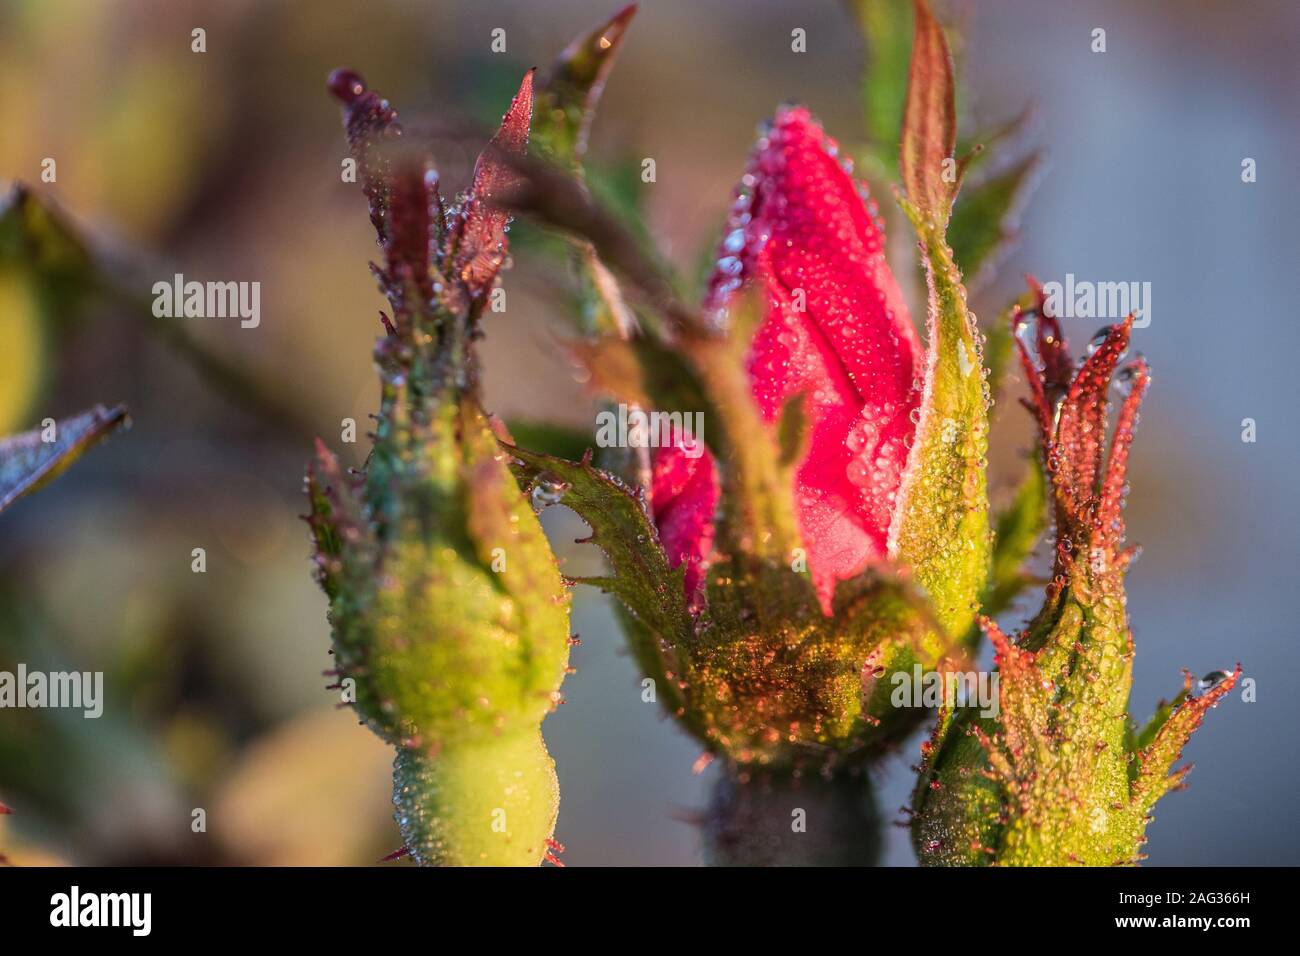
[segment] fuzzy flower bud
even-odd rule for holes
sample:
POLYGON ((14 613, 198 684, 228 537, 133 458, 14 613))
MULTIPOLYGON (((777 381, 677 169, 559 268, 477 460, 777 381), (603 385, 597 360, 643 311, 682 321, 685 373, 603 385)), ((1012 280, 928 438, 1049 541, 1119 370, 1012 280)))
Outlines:
POLYGON ((541 721, 556 706, 568 659, 568 594, 539 523, 498 449, 498 434, 478 403, 473 347, 484 298, 505 258, 507 217, 492 201, 513 176, 493 152, 524 150, 533 100, 529 73, 489 150, 479 160, 469 192, 455 208, 444 207, 431 166, 422 155, 398 148, 396 113, 354 74, 341 70, 331 78, 331 89, 344 104, 345 124, 386 261, 373 269, 394 310, 375 349, 383 389, 372 449, 363 471, 348 474, 320 442, 307 482, 319 580, 329 598, 338 684, 365 723, 397 749, 393 799, 406 848, 418 863, 453 865, 535 865, 547 856, 558 807, 558 783, 540 732, 541 721))
POLYGON ((1185 744, 1202 719, 1233 687, 1241 671, 1211 675, 1196 694, 1189 674, 1179 696, 1161 706, 1141 730, 1128 717, 1134 647, 1126 612, 1123 576, 1136 551, 1124 545, 1123 505, 1127 462, 1140 403, 1151 378, 1146 361, 1139 356, 1120 367, 1129 345, 1133 317, 1100 333, 1090 354, 1076 369, 1058 324, 1038 291, 1036 308, 1012 310, 1020 356, 1030 387, 1029 409, 1038 421, 1040 454, 1050 485, 1056 532, 1054 571, 1042 609, 1021 635, 1010 637, 989 619, 980 621, 995 646, 1000 698, 995 717, 978 716, 970 709, 943 714, 933 739, 925 747, 926 762, 914 801, 914 839, 923 863, 953 865, 1110 865, 1138 863, 1152 807, 1163 794, 1180 786, 1188 768, 1173 769, 1185 744), (1115 429, 1106 451, 1106 427, 1112 382, 1121 394, 1115 429))
MULTIPOLYGON (((688 363, 674 370, 703 395, 710 434, 687 437, 673 421, 658 431, 645 487, 633 488, 591 466, 513 450, 523 477, 564 487, 563 501, 589 521, 614 573, 593 582, 623 598, 635 653, 670 708, 708 747, 738 765, 829 770, 877 751, 924 714, 891 706, 888 675, 961 654, 988 571, 989 545, 983 474, 987 404, 978 341, 955 267, 945 259, 930 304, 929 351, 921 345, 884 254, 883 227, 875 207, 829 138, 805 108, 782 108, 759 141, 739 189, 704 308, 712 330, 681 341, 688 363)), ((591 367, 593 380, 635 405, 664 406, 655 394, 622 392, 612 367, 631 358, 650 393, 663 355, 644 342, 602 341, 577 349, 591 367)), ((926 253, 942 256, 941 238, 926 253)))
POLYGON ((632 486, 590 465, 514 451, 521 477, 563 483, 563 500, 588 521, 613 573, 592 581, 623 600, 634 653, 673 714, 711 750, 737 765, 785 770, 850 768, 914 726, 925 711, 892 706, 889 676, 963 656, 973 642, 975 616, 990 573, 990 539, 985 480, 988 394, 979 333, 944 234, 955 186, 939 177, 954 144, 951 71, 944 36, 921 5, 903 148, 908 199, 899 199, 916 229, 929 283, 924 347, 888 263, 880 212, 837 145, 803 106, 784 106, 764 129, 737 190, 699 321, 676 328, 670 341, 634 332, 588 340, 574 349, 596 387, 630 406, 668 415, 646 467, 632 486), (687 456, 674 409, 707 422, 706 450, 687 456))

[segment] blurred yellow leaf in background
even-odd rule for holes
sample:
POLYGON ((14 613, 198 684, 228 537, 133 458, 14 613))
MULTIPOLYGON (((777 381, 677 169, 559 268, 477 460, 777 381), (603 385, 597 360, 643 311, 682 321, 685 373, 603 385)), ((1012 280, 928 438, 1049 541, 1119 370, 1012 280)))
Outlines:
POLYGON ((27 419, 44 377, 45 336, 41 324, 40 310, 30 283, 24 276, 11 270, 0 270, 0 402, 0 436, 17 431, 29 424, 27 419))
POLYGON ((374 734, 358 725, 353 712, 330 709, 309 712, 280 726, 249 746, 229 775, 209 819, 209 827, 236 857, 258 865, 336 866, 373 863, 402 844, 392 815, 391 788, 392 750, 374 734))

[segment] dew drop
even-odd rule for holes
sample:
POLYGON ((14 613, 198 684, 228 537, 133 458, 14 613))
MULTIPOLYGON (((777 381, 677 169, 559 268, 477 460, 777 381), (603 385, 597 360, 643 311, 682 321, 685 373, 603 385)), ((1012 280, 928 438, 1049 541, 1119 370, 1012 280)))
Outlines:
POLYGON ((1124 396, 1129 395, 1137 385, 1144 363, 1140 352, 1135 359, 1119 369, 1113 381, 1113 385, 1117 392, 1124 396))
POLYGON ((846 474, 850 482, 858 488, 865 488, 870 485, 872 478, 871 468, 860 458, 853 458, 846 467, 846 474))
POLYGON ((352 103, 365 92, 366 88, 364 81, 357 72, 344 68, 333 70, 327 81, 329 91, 338 99, 345 104, 352 103))
MULTIPOLYGON (((1105 326, 1095 334, 1088 347, 1088 354, 1091 355, 1104 344, 1111 332, 1117 328, 1116 326, 1105 326)), ((1116 361, 1122 361, 1128 356, 1129 350, 1127 345, 1116 355, 1116 361)))
POLYGON ((1221 670, 1217 670, 1206 674, 1198 681, 1198 688, 1203 692, 1212 690, 1218 686, 1230 676, 1228 673, 1221 670))
POLYGON ((1104 345, 1114 330, 1114 325, 1107 325, 1100 328, 1093 336, 1089 342, 1087 348, 1087 354, 1092 355, 1104 345))
POLYGON ((532 489, 531 499, 534 510, 539 511, 549 506, 558 504, 569 487, 568 483, 554 475, 549 473, 539 476, 532 489))

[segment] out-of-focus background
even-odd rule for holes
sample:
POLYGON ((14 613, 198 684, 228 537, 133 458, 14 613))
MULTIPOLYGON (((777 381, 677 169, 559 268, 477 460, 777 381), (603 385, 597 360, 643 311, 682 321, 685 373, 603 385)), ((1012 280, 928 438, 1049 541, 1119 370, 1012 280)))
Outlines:
MULTIPOLYGON (((51 487, 0 517, 0 668, 104 670, 107 702, 99 721, 65 711, 0 711, 0 803, 0 851, 14 861, 367 864, 400 844, 389 803, 389 752, 323 689, 328 642, 324 599, 310 576, 300 480, 314 431, 337 447, 342 418, 365 422, 378 397, 369 357, 382 301, 365 267, 375 244, 357 187, 340 181, 344 139, 323 79, 334 66, 354 66, 404 114, 490 128, 526 67, 547 64, 571 38, 613 12, 613 2, 167 2, 4 1, 0 15, 0 180, 22 180, 63 208, 99 247, 122 255, 147 307, 100 295, 63 310, 0 259, 0 434, 102 402, 128 402, 135 422, 51 487), (188 278, 261 282, 261 326, 242 330, 234 319, 175 319, 206 348, 268 388, 261 406, 203 376, 149 324, 148 286, 179 271, 188 278), (507 52, 491 53, 491 30, 505 28, 507 52), (190 571, 195 547, 207 549, 207 573, 190 571), (191 52, 191 30, 206 30, 206 53, 191 52), (41 182, 44 159, 56 160, 56 182, 41 182), (206 833, 192 832, 195 809, 206 811, 206 833)), ((1133 700, 1138 718, 1179 688, 1183 665, 1200 673, 1242 662, 1258 699, 1229 695, 1190 743, 1191 790, 1162 801, 1147 845, 1152 865, 1300 863, 1300 833, 1290 820, 1300 773, 1288 679, 1300 670, 1293 616, 1300 520, 1293 498, 1299 439, 1293 366, 1300 342, 1291 293, 1298 261, 1300 7, 1282 0, 1168 0, 1148 3, 985 0, 938 6, 961 29, 962 98, 977 127, 991 128, 1033 101, 1047 166, 1021 220, 1022 240, 972 302, 989 318, 1023 288, 1019 276, 1152 282, 1152 324, 1134 337, 1156 369, 1131 466, 1130 537, 1146 547, 1128 582, 1138 652, 1133 700), (1107 52, 1090 51, 1096 27, 1106 29, 1107 52), (1245 157, 1257 161, 1257 182, 1240 179, 1245 157)), ((637 15, 600 107, 589 160, 595 178, 635 193, 659 245, 689 274, 715 241, 757 125, 781 101, 806 101, 846 146, 862 143, 862 40, 848 11, 837 2, 648 0, 637 15), (644 156, 656 159, 656 183, 625 182, 644 156), (793 28, 807 30, 807 53, 791 52, 793 28)), ((544 726, 563 784, 558 834, 569 864, 691 864, 700 859, 691 813, 703 804, 715 770, 691 773, 700 749, 647 702, 605 597, 580 588, 573 611, 582 640, 561 708, 544 726)), ((486 402, 495 412, 591 427, 592 404, 553 344, 569 324, 560 265, 521 242, 506 281, 510 308, 488 322, 486 402)), ((995 424, 995 494, 1006 494, 1028 435, 1014 377, 995 424)), ((879 804, 889 820, 907 799, 918 742, 912 739, 875 774, 879 804)), ((444 184, 464 185, 478 144, 476 140, 438 142, 444 184)), ((577 571, 596 559, 570 542, 581 523, 553 508, 544 519, 577 571)), ((885 863, 911 865, 906 830, 888 827, 885 863)), ((1082 346, 1100 322, 1067 319, 1066 333, 1082 346)))

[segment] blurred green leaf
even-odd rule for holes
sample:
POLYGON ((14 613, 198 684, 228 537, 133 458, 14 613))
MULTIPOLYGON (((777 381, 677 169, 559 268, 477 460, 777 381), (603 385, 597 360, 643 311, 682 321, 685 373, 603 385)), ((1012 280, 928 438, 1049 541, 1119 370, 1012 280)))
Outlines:
POLYGON ((778 420, 777 431, 778 444, 780 449, 779 466, 785 469, 792 468, 802 461, 807 453, 810 435, 809 424, 805 411, 805 396, 801 393, 788 400, 783 406, 778 420))
POLYGON ((1043 533, 1047 523, 1047 488, 1043 470, 1032 459, 1012 502, 996 517, 991 579, 986 595, 982 602, 984 615, 995 616, 1010 606, 1022 589, 1033 581, 1025 570, 1025 564, 1043 533))
POLYGON ((51 337, 43 321, 37 293, 25 272, 0 265, 0 356, 0 435, 28 424, 31 409, 35 406, 48 378, 47 359, 51 337))
POLYGON ((874 171, 877 178, 892 181, 898 180, 898 142, 902 125, 912 38, 912 0, 850 0, 866 45, 866 62, 862 80, 862 97, 866 128, 869 139, 868 157, 876 167, 874 171))
POLYGON ((965 275, 972 277, 970 285, 977 285, 981 272, 994 265, 998 256, 1016 238, 1018 213, 1036 181, 1040 160, 1039 154, 1034 153, 1015 163, 1004 171, 986 179, 963 192, 957 202, 949 225, 948 238, 956 261, 965 275))
POLYGON ((592 437, 588 431, 550 423, 530 420, 512 420, 507 423, 508 432, 517 444, 533 451, 568 459, 580 459, 592 443, 592 437))
POLYGON ((593 196, 582 180, 566 170, 532 156, 505 156, 519 177, 517 188, 502 198, 502 204, 543 224, 589 243, 604 264, 626 282, 628 288, 662 319, 665 328, 673 333, 703 333, 705 323, 695 307, 686 303, 679 292, 679 279, 667 259, 593 196))
POLYGON ((91 258, 70 224, 59 211, 37 198, 19 183, 0 199, 0 340, 4 347, 0 351, 0 433, 24 425, 33 405, 39 400, 49 377, 50 354, 78 314, 78 308, 95 281, 91 258))
POLYGON ((25 260, 47 277, 88 283, 94 268, 89 253, 64 215, 48 203, 36 198, 23 184, 15 184, 0 202, 0 261, 25 260))
POLYGON ((148 330, 175 351, 214 386, 282 430, 300 436, 315 433, 314 416, 296 396, 286 394, 277 380, 249 368, 248 363, 225 355, 200 340, 184 323, 153 315, 148 294, 154 272, 169 274, 174 270, 159 267, 138 249, 98 247, 86 241, 72 222, 49 201, 17 183, 0 204, 0 331, 7 348, 0 352, 0 425, 6 429, 23 416, 37 394, 44 377, 45 342, 70 323, 87 297, 98 294, 141 316, 148 330))
POLYGON ((977 131, 969 136, 959 135, 956 148, 957 155, 968 157, 966 169, 968 173, 986 164, 991 157, 998 156, 1009 149, 1010 153, 1024 153, 1017 145, 1031 125, 1035 112, 1031 103, 1009 121, 997 127, 977 131))
POLYGON ((999 321, 994 323, 985 330, 984 356, 988 374, 989 395, 994 402, 998 400, 1006 373, 1011 364, 1014 342, 1014 337, 1007 321, 999 321))

